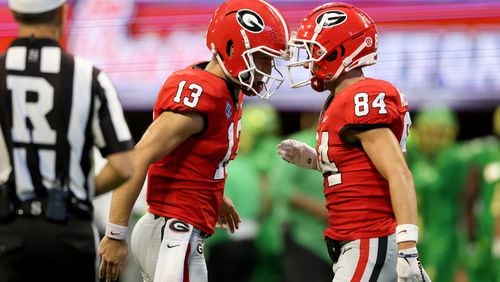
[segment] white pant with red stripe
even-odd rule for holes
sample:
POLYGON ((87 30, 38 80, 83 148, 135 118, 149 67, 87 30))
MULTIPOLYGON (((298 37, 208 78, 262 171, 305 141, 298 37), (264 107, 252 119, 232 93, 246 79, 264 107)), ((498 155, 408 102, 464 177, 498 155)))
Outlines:
POLYGON ((169 218, 159 217, 147 212, 137 223, 134 228, 131 239, 131 249, 133 254, 141 269, 142 275, 144 282, 187 282, 191 281, 204 282, 208 281, 206 262, 203 254, 204 244, 206 237, 200 231, 189 224, 174 218, 169 218))
POLYGON ((379 281, 388 282, 397 281, 397 274, 396 270, 397 258, 397 247, 395 234, 386 237, 376 238, 360 239, 351 241, 341 242, 340 256, 337 262, 333 266, 334 277, 333 282, 348 281, 379 281))

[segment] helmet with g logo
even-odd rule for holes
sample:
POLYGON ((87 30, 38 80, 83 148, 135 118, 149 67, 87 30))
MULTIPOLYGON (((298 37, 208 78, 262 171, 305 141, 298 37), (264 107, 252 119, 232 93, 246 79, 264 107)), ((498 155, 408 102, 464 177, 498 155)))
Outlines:
POLYGON ((377 59, 377 32, 375 23, 366 13, 352 5, 343 3, 327 3, 316 8, 302 20, 296 34, 293 35, 289 45, 292 56, 292 60, 287 66, 290 76, 292 87, 298 87, 310 84, 317 90, 322 91, 323 81, 335 80, 341 75, 355 68, 375 64, 377 59), (310 76, 306 79, 298 82, 292 70, 294 67, 309 68, 310 76))
POLYGON ((267 98, 274 94, 284 80, 284 77, 275 66, 274 58, 285 58, 286 45, 289 39, 289 32, 288 25, 278 10, 264 0, 228 0, 217 9, 209 25, 206 36, 206 44, 218 61, 227 76, 234 82, 241 85, 242 91, 248 95, 257 95, 262 98, 267 98), (273 58, 273 65, 271 73, 258 69, 254 61, 254 56, 258 51, 273 58))

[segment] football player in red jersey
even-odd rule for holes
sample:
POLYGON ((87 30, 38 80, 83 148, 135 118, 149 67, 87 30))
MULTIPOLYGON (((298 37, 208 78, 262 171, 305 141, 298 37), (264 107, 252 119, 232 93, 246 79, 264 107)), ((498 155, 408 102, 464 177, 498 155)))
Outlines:
POLYGON ((227 163, 236 156, 240 132, 243 94, 267 98, 273 94, 285 79, 273 64, 275 59, 286 58, 286 45, 289 40, 288 25, 278 10, 263 0, 229 0, 220 5, 210 22, 206 36, 206 44, 213 54, 211 61, 191 66, 186 69, 175 72, 167 78, 160 90, 154 108, 153 122, 146 131, 135 148, 136 168, 132 181, 121 187, 112 196, 109 218, 105 236, 100 243, 99 252, 101 257, 100 276, 110 280, 116 280, 127 252, 126 234, 131 210, 147 174, 148 178, 147 193, 148 213, 140 219, 134 228, 131 241, 131 249, 141 269, 144 281, 207 281, 207 271, 203 250, 204 241, 213 231, 217 221, 233 230, 238 227, 239 217, 230 200, 223 197, 227 163))
POLYGON ((324 192, 328 214, 328 228, 324 231, 328 249, 333 261, 334 281, 431 281, 419 261, 416 245, 418 240, 417 209, 413 180, 403 155, 408 129, 411 124, 407 101, 404 95, 389 82, 363 76, 362 67, 375 64, 377 57, 377 30, 374 22, 367 14, 352 5, 341 3, 328 3, 314 9, 303 21, 289 43, 292 62, 287 65, 293 88, 310 84, 316 91, 330 91, 318 122, 316 149, 295 140, 284 140, 278 146, 278 152, 286 161, 302 167, 319 170, 324 176, 324 192), (300 81, 295 80, 297 67, 307 68, 310 75, 308 79, 300 81))

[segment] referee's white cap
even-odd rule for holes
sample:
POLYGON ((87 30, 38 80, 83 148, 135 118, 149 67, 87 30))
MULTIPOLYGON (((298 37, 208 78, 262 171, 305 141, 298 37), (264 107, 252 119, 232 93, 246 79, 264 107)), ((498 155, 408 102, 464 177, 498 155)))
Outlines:
POLYGON ((30 14, 37 14, 47 12, 51 10, 55 9, 64 4, 67 0, 8 0, 9 8, 14 11, 19 13, 30 14))

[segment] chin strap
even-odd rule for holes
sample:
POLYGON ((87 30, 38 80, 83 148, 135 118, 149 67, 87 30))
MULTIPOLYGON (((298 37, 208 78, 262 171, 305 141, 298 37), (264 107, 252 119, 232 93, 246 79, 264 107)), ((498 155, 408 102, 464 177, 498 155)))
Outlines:
POLYGON ((212 42, 211 45, 211 51, 212 53, 215 57, 218 63, 222 69, 225 75, 232 81, 237 84, 240 84, 238 80, 233 77, 226 68, 223 62, 223 60, 220 56, 216 49, 214 44, 212 42))

